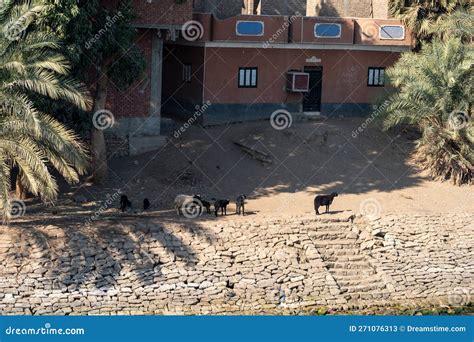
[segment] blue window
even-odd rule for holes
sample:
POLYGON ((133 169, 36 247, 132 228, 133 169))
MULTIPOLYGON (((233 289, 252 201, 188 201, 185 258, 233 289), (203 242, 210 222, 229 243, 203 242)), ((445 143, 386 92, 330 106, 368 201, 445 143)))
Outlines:
POLYGON ((341 36, 341 24, 333 23, 316 23, 314 27, 314 33, 315 37, 320 38, 340 38, 341 36))
POLYGON ((404 39, 405 37, 405 30, 403 26, 397 25, 382 25, 380 28, 380 38, 383 39, 404 39))
POLYGON ((260 21, 237 21, 236 26, 236 34, 240 36, 262 36, 264 33, 264 23, 260 21))

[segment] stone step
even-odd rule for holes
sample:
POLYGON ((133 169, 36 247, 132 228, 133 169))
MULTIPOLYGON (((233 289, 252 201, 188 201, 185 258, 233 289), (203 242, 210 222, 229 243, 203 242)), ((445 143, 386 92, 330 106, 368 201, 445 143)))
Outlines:
POLYGON ((346 297, 346 301, 347 300, 351 302, 356 301, 370 301, 370 305, 375 305, 374 299, 377 300, 382 300, 390 297, 390 293, 386 291, 373 291, 371 292, 359 292, 345 293, 346 297))
POLYGON ((364 269, 371 269, 370 265, 365 261, 361 260, 361 261, 342 262, 338 259, 331 261, 326 260, 325 263, 326 266, 331 269, 352 269, 354 270, 359 269, 357 270, 364 269))
MULTIPOLYGON (((315 242, 319 242, 336 240, 347 239, 349 233, 345 233, 327 232, 313 232, 309 234, 308 234, 310 238, 311 239, 315 242)), ((357 239, 348 239, 353 240, 353 243, 355 243, 357 239)))
POLYGON ((346 286, 364 285, 368 285, 377 283, 381 283, 381 280, 378 274, 374 274, 374 275, 363 277, 339 277, 336 279, 338 284, 342 287, 343 286, 348 287, 346 286))
POLYGON ((170 118, 161 117, 160 127, 161 127, 160 133, 167 136, 172 135, 180 126, 176 121, 170 118))
POLYGON ((353 230, 351 225, 344 222, 330 222, 328 223, 317 223, 316 227, 313 222, 308 224, 312 224, 312 226, 308 228, 308 232, 323 231, 332 231, 330 232, 339 231, 349 231, 353 230))
POLYGON ((334 249, 329 249, 331 248, 323 249, 322 248, 319 250, 325 260, 331 260, 334 258, 346 257, 351 256, 360 256, 360 252, 358 248, 354 248, 334 249))
POLYGON ((337 278, 340 277, 352 277, 356 276, 365 277, 370 276, 376 274, 375 270, 370 269, 366 269, 362 270, 358 269, 354 270, 348 269, 329 269, 330 273, 337 278))
POLYGON ((364 255, 363 255, 341 254, 343 255, 338 255, 326 256, 325 261, 327 262, 350 263, 354 262, 365 261, 366 259, 364 255))
POLYGON ((314 241, 315 246, 318 247, 322 247, 331 246, 333 249, 334 247, 335 246, 340 246, 355 245, 355 240, 353 239, 339 239, 335 240, 319 241, 314 241))
POLYGON ((345 294, 351 294, 349 295, 358 294, 377 293, 377 291, 384 290, 385 288, 384 284, 374 284, 370 285, 366 285, 366 286, 362 285, 351 287, 340 287, 340 291, 345 294))

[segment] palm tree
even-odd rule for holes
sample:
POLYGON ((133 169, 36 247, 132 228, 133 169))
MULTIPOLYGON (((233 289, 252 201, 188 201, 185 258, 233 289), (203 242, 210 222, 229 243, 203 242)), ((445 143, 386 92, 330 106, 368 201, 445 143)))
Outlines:
POLYGON ((472 183, 474 168, 474 129, 472 121, 472 99, 471 95, 473 90, 473 51, 472 44, 464 44, 460 37, 451 37, 443 41, 437 38, 431 43, 426 43, 418 53, 411 52, 403 54, 395 66, 387 71, 390 82, 399 89, 397 93, 389 97, 389 103, 384 112, 384 120, 385 128, 390 128, 401 123, 405 123, 417 126, 422 136, 417 142, 417 150, 416 157, 435 179, 451 179, 455 184, 472 183))
POLYGON ((439 19, 456 11, 462 9, 470 12, 471 6, 471 0, 390 0, 389 5, 389 11, 391 15, 402 20, 407 27, 413 32, 418 42, 431 39, 433 33, 433 29, 436 25, 439 19))
POLYGON ((432 27, 430 32, 431 36, 440 38, 441 39, 446 39, 453 36, 461 38, 464 42, 468 43, 472 42, 472 37, 474 37, 474 19, 473 10, 468 11, 461 9, 448 15, 439 17, 435 24, 432 27))
POLYGON ((17 181, 18 187, 40 197, 45 202, 53 202, 58 192, 58 186, 50 171, 51 166, 55 169, 69 182, 77 182, 80 175, 85 173, 88 159, 84 146, 73 132, 49 115, 38 111, 31 99, 33 94, 54 100, 66 101, 84 110, 90 108, 91 102, 84 87, 76 81, 67 77, 69 70, 69 65, 66 59, 58 52, 60 47, 55 38, 33 28, 34 21, 44 10, 43 2, 31 0, 21 1, 5 0, 0 11, 0 26, 3 30, 0 36, 0 207, 4 221, 8 221, 11 209, 10 189, 12 166, 19 170, 17 181))

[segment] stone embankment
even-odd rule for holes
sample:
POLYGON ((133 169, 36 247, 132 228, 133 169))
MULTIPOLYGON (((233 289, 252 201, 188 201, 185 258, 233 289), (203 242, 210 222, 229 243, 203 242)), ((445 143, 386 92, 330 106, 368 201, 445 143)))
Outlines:
POLYGON ((230 221, 195 221, 169 222, 148 218, 138 220, 100 221, 91 226, 77 225, 46 226, 26 224, 0 228, 0 314, 102 314, 233 314, 310 313, 321 308, 360 309, 370 306, 401 305, 411 307, 422 305, 464 305, 470 303, 473 290, 474 269, 473 230, 474 214, 453 215, 444 216, 387 216, 377 220, 349 222, 324 218, 299 217, 288 219, 275 219, 264 224, 253 222, 251 216, 230 221))

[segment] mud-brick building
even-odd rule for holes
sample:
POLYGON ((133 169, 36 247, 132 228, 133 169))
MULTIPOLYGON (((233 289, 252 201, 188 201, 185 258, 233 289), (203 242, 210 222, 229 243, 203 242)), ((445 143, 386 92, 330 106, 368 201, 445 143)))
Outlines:
MULTIPOLYGON (((147 137, 159 135, 164 122, 162 117, 185 119, 193 117, 204 125, 268 118, 275 110, 284 109, 290 112, 337 116, 367 115, 371 103, 385 91, 385 69, 393 64, 402 52, 412 49, 411 35, 399 20, 388 18, 388 0, 137 0, 135 4, 137 16, 136 25, 139 30, 137 44, 144 50, 149 66, 147 78, 124 93, 113 92, 110 97, 110 108, 116 117, 122 132, 147 137), (205 109, 195 113, 205 103, 205 109)), ((159 142, 159 138, 142 139, 145 147, 159 142)))

